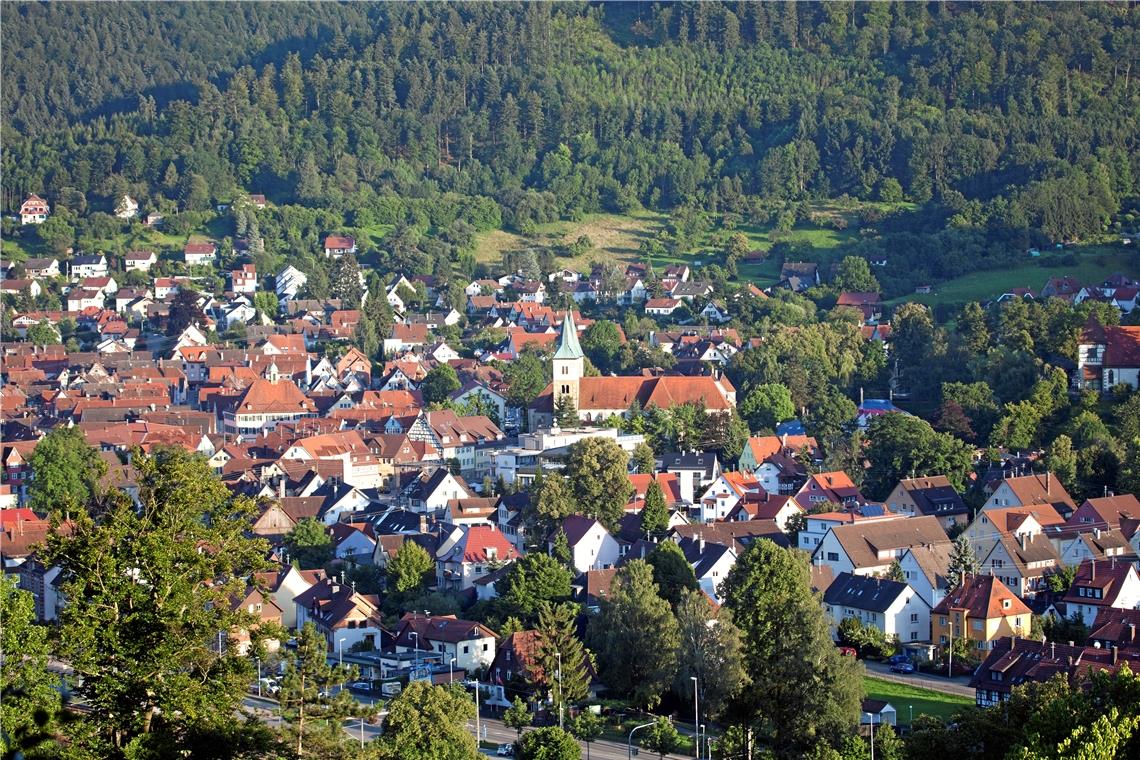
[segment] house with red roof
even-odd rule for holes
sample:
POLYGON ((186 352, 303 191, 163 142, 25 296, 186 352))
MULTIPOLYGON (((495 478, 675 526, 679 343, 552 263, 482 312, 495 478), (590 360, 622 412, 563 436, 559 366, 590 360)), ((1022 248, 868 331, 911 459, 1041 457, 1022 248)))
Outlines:
POLYGON ((323 245, 325 257, 329 257, 338 258, 344 255, 357 253, 357 244, 354 238, 350 236, 336 235, 330 235, 326 237, 323 245))
POLYGON ((1140 326, 1102 326, 1091 316, 1083 330, 1078 346, 1076 385, 1106 393, 1117 385, 1127 385, 1135 389, 1140 387, 1140 326))
POLYGON ((344 583, 336 578, 326 578, 295 597, 296 623, 298 630, 311 621, 326 640, 329 652, 342 652, 358 645, 372 649, 379 649, 382 643, 382 619, 378 596, 357 593, 354 583, 344 583))
POLYGON ((950 648, 953 640, 968 639, 972 648, 982 655, 999 639, 1006 636, 1029 637, 1032 632, 1032 611, 999 579, 990 575, 964 575, 958 586, 953 589, 931 611, 931 641, 943 649, 950 648))
POLYGON ((694 518, 701 522, 708 523, 727 519, 728 515, 748 491, 760 490, 759 482, 750 474, 737 471, 728 471, 722 473, 705 491, 694 506, 694 518))
POLYGON ((459 619, 453 615, 426 615, 410 612, 404 614, 398 624, 394 640, 394 648, 397 653, 417 652, 433 655, 446 664, 454 657, 456 670, 476 671, 489 666, 495 661, 498 636, 491 629, 478 622, 459 619))
POLYGON ((1131 610, 1140 607, 1140 577, 1133 562, 1114 559, 1086 560, 1080 564, 1070 586, 1063 599, 1070 614, 1077 614, 1086 626, 1092 626, 1100 612, 1107 609, 1131 610))
POLYGON ((230 434, 254 435, 264 430, 272 430, 279 422, 292 421, 317 416, 316 404, 304 394, 292 380, 279 376, 276 365, 270 364, 266 377, 255 380, 228 404, 222 414, 225 431, 230 434))
POLYGON ((33 193, 26 199, 22 203, 19 212, 21 223, 25 225, 32 224, 40 224, 47 220, 50 215, 50 206, 46 200, 33 193))
POLYGON ((217 245, 211 241, 200 241, 198 242, 190 242, 185 245, 183 251, 185 264, 188 266, 201 265, 213 263, 216 259, 217 253, 217 245))
POLYGON ((446 541, 437 552, 437 584, 440 590, 464 591, 472 587, 475 582, 521 556, 504 534, 493 525, 476 524, 460 526, 453 540, 446 541))
POLYGON ((795 499, 805 511, 812 512, 828 511, 834 509, 849 509, 866 503, 866 499, 847 474, 840 470, 809 475, 807 480, 794 496, 795 499))

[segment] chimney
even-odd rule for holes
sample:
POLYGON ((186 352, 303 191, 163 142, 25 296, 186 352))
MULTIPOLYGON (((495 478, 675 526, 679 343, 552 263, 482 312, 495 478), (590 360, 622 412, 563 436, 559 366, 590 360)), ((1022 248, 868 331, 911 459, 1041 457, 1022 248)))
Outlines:
POLYGON ((1113 666, 1118 665, 1119 650, 1118 646, 1114 644, 1111 649, 1112 653, 1112 657, 1111 661, 1113 666))
POLYGON ((1051 485, 1051 481, 1050 472, 1047 470, 1045 474, 1045 478, 1046 492, 1048 494, 1050 493, 1051 485))
POLYGON ((1028 538, 1026 533, 1022 533, 1020 536, 1020 545, 1023 552, 1027 549, 1027 538, 1028 538))
POLYGON ((1090 579, 1095 580, 1096 575, 1095 577, 1096 561, 1094 560, 1090 560, 1090 579))
POLYGON ((286 494, 286 479, 284 475, 282 475, 279 480, 278 487, 278 494, 279 498, 283 499, 286 494))
POLYGON ((702 535, 698 535, 698 546, 699 554, 703 555, 705 551, 706 544, 705 540, 702 535))
POLYGON ((1128 624, 1129 632, 1129 643, 1134 643, 1136 639, 1136 624, 1132 623, 1128 624))

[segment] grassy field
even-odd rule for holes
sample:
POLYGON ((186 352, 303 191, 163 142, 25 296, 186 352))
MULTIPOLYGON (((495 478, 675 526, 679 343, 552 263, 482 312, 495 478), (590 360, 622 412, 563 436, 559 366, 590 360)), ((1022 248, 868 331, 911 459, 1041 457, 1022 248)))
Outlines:
POLYGON ((593 249, 579 256, 560 259, 566 266, 582 268, 594 259, 615 258, 625 262, 635 260, 641 241, 657 234, 664 222, 665 216, 651 212, 641 212, 635 215, 591 214, 578 221, 561 221, 540 225, 534 235, 526 236, 502 230, 496 230, 478 234, 476 241, 476 261, 490 263, 499 262, 504 251, 523 249, 529 245, 547 246, 559 243, 572 243, 582 236, 586 236, 593 242, 593 249))
POLYGON ((1074 276, 1081 284, 1098 284, 1114 273, 1120 272, 1133 277, 1140 276, 1140 254, 1117 247, 1091 247, 1083 250, 1065 252, 1074 254, 1077 260, 1076 265, 1060 266, 1043 266, 1039 263, 1048 259, 1027 259, 1024 264, 1006 269, 977 272, 937 284, 934 293, 926 295, 908 295, 895 301, 914 301, 930 305, 941 303, 963 303, 971 301, 987 301, 1015 287, 1027 287, 1037 293, 1050 277, 1074 276))
POLYGON ((970 698, 957 696, 873 677, 864 676, 864 687, 867 697, 887 701, 896 709, 898 723, 906 723, 910 721, 911 705, 915 716, 924 714, 947 721, 958 709, 975 704, 970 698))

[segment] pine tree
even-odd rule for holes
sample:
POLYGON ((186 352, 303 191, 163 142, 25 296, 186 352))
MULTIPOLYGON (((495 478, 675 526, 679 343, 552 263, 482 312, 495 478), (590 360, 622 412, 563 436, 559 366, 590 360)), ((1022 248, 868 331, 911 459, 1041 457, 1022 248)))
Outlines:
POLYGON ((559 706, 580 701, 588 695, 590 678, 590 655, 576 634, 576 606, 569 604, 553 604, 544 601, 539 608, 536 648, 534 663, 528 677, 532 684, 546 693, 557 711, 559 706))
POLYGON ((550 556, 569 569, 573 569, 573 556, 569 546, 565 530, 559 529, 554 538, 551 548, 550 556))
POLYGON ((566 428, 576 427, 579 422, 578 410, 572 397, 568 395, 560 395, 556 401, 554 413, 554 421, 559 427, 566 428))
POLYGON ((341 689, 333 695, 334 688, 356 678, 355 669, 329 664, 326 640, 312 622, 307 622, 301 630, 296 647, 288 656, 279 694, 282 715, 290 724, 289 733, 294 742, 298 756, 329 756, 329 749, 344 743, 346 737, 341 727, 344 719, 359 711, 358 703, 347 690, 341 689))
POLYGON ((643 532, 654 536, 663 534, 667 530, 669 521, 669 512, 666 506, 662 489, 654 478, 647 488, 643 508, 640 514, 640 527, 643 532))
POLYGON ((980 566, 970 541, 966 535, 962 534, 957 537, 954 542, 948 570, 952 582, 956 583, 963 573, 970 575, 976 574, 980 566))

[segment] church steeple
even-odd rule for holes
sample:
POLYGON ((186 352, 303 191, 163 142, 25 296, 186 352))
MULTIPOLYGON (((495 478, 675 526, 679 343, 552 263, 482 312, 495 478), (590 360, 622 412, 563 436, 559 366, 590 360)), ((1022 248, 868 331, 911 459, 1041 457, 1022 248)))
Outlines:
POLYGON ((572 312, 567 311, 563 321, 558 347, 553 358, 557 360, 562 359, 582 359, 584 355, 580 346, 575 325, 573 321, 572 312))
POLYGON ((567 312, 564 318, 558 346, 553 356, 552 366, 553 374, 553 401, 556 406, 564 400, 570 401, 576 410, 580 404, 579 381, 584 374, 584 354, 581 348, 571 312, 567 312))

